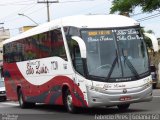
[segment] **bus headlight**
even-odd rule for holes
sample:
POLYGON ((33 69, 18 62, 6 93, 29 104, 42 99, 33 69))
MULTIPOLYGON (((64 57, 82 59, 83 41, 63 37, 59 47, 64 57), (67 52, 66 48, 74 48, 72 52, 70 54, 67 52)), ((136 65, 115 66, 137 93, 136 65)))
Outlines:
POLYGON ((147 88, 151 86, 152 84, 152 80, 147 81, 144 85, 146 89, 147 88))
POLYGON ((144 79, 144 85, 146 88, 151 86, 152 84, 152 82, 151 77, 147 77, 149 78, 144 79))

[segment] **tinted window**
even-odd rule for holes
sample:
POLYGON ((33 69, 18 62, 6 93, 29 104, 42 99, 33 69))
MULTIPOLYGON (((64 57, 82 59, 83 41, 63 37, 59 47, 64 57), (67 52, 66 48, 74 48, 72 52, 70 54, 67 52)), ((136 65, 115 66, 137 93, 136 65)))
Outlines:
POLYGON ((55 29, 57 30, 54 30, 47 32, 36 35, 16 41, 9 43, 5 45, 4 46, 4 61, 7 62, 17 62, 21 61, 37 59, 44 58, 48 57, 55 56, 61 57, 66 60, 67 57, 66 56, 65 48, 64 46, 62 34, 60 29, 55 29))
POLYGON ((55 56, 58 56, 66 60, 67 59, 64 45, 62 34, 60 30, 53 30, 55 31, 51 31, 51 54, 55 56))
POLYGON ((43 33, 39 35, 38 47, 39 51, 39 58, 43 58, 48 57, 50 56, 51 48, 51 37, 50 32, 45 32, 47 33, 43 33))

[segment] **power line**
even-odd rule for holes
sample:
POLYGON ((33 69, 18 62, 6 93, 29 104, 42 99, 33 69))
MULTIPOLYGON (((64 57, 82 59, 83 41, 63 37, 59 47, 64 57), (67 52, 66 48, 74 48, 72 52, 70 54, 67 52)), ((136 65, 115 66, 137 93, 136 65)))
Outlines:
MULTIPOLYGON (((7 17, 9 17, 9 16, 14 15, 14 18, 8 20, 5 20, 5 22, 13 21, 14 20, 20 19, 16 16, 14 14, 15 14, 15 12, 6 16, 5 18, 2 19, 7 19, 7 17)), ((64 1, 64 2, 59 2, 59 3, 68 3, 68 2, 87 2, 87 1, 95 1, 95 0, 64 1)), ((18 12, 21 10, 23 10, 23 12, 26 11, 30 10, 30 8, 31 8, 37 5, 35 4, 33 6, 30 7, 30 6, 29 7, 27 6, 25 9, 24 8, 17 11, 16 14, 17 15, 18 12), (24 9, 24 10, 23 9, 24 9)), ((35 11, 33 11, 25 15, 30 15, 30 14, 33 14, 41 9, 45 7, 41 7, 41 8, 37 9, 35 11)), ((19 29, 19 28, 13 28, 9 30, 15 30, 15 29, 19 29)))
POLYGON ((158 16, 154 16, 150 18, 146 19, 144 19, 137 22, 139 22, 152 19, 160 16, 159 14, 158 16))
POLYGON ((3 6, 16 6, 14 5, 19 6, 30 5, 34 3, 21 4, 14 3, 12 4, 0 4, 1 8, 3 6))
POLYGON ((68 3, 79 2, 83 2, 92 1, 96 1, 94 0, 79 0, 75 1, 70 1, 58 2, 61 3, 68 3))
POLYGON ((28 6, 25 8, 21 10, 23 11, 18 11, 22 13, 23 12, 25 12, 31 10, 32 7, 32 9, 38 4, 34 3, 36 4, 32 4, 32 6, 28 6))
POLYGON ((136 20, 139 22, 151 19, 157 17, 159 17, 160 15, 160 13, 158 13, 145 17, 138 19, 136 20))
MULTIPOLYGON (((36 2, 34 5, 33 3, 31 7, 27 5, 27 7, 23 8, 8 15, 3 18, 0 18, 0 21, 8 22, 11 21, 19 19, 20 18, 16 18, 18 17, 14 15, 17 15, 17 13, 24 13, 24 11, 28 11, 32 8, 36 6, 36 2), (9 20, 4 20, 6 19, 10 16, 12 16, 14 17, 7 19, 9 20), (21 12, 21 10, 22 10, 22 11, 21 12)), ((94 0, 81 0, 77 1, 68 1, 60 2, 58 3, 63 3, 76 2, 81 2, 92 1, 96 1, 94 0)), ((42 8, 38 8, 37 10, 30 12, 25 15, 28 15, 33 14, 43 8, 45 7, 40 7, 42 8)), ((16 2, 18 1, 13 1, 16 2)), ((32 1, 34 0, 30 0, 32 1)), ((21 2, 22 2, 22 1, 21 0, 21 2)), ((24 0, 24 2, 25 2, 25 1, 24 0)), ((26 0, 26 2, 27 2, 27 1, 26 0)))
POLYGON ((31 1, 19 1, 9 2, 1 3, 0 6, 4 6, 17 5, 26 5, 35 3, 33 0, 31 1))
POLYGON ((68 1, 60 2, 57 0, 53 1, 49 1, 48 0, 44 1, 39 1, 36 3, 40 3, 47 4, 47 13, 48 23, 50 20, 50 16, 49 7, 49 3, 66 3, 77 2, 81 2, 92 1, 96 1, 94 0, 84 0, 72 1, 68 1))
POLYGON ((50 16, 49 7, 49 3, 58 3, 60 1, 56 0, 58 1, 50 1, 46 0, 48 1, 39 1, 36 3, 40 3, 48 5, 47 6, 47 13, 48 23, 50 20, 50 16))
POLYGON ((33 4, 30 6, 27 5, 27 6, 21 9, 15 11, 9 14, 3 18, 0 19, 0 21, 8 22, 11 21, 18 19, 16 15, 17 15, 18 12, 22 12, 27 11, 34 7, 35 7, 36 3, 34 4, 33 4), (4 20, 8 18, 9 18, 8 20, 4 20), (9 17, 12 16, 14 17, 9 17))
MULTIPOLYGON (((14 12, 10 14, 4 18, 0 19, 0 21, 4 21, 6 23, 12 21, 12 22, 20 18, 18 16, 17 18, 17 13, 20 12, 20 13, 24 13, 24 11, 27 11, 34 7, 35 7, 36 4, 34 4, 34 5, 30 7, 30 6, 23 10, 23 8, 21 12, 19 10, 16 12, 14 12), (8 19, 7 18, 7 17, 11 16, 14 15, 13 17, 8 19), (8 20, 2 20, 5 19, 6 19, 8 20)), ((46 7, 43 7, 45 6, 41 7, 37 9, 34 11, 30 12, 27 14, 25 15, 30 15, 35 13, 44 8, 46 7)))
POLYGON ((44 7, 41 7, 33 11, 26 14, 27 15, 36 14, 34 13, 39 12, 39 10, 41 10, 47 6, 42 6, 44 7))
POLYGON ((138 13, 130 15, 131 17, 143 14, 145 14, 141 12, 139 13, 138 13))

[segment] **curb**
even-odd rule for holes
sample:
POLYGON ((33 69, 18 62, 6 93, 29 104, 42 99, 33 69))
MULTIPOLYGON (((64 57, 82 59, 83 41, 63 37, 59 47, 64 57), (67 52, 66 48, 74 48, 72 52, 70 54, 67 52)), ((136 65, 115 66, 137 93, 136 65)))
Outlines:
POLYGON ((158 83, 156 87, 158 89, 160 89, 160 83, 158 83))

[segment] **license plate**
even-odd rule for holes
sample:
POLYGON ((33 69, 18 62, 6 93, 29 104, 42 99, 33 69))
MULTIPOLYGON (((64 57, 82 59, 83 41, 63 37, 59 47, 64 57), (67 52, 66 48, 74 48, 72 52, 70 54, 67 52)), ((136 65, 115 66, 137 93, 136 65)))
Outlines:
POLYGON ((131 100, 131 96, 122 96, 122 98, 121 96, 119 100, 122 101, 126 101, 131 100))

